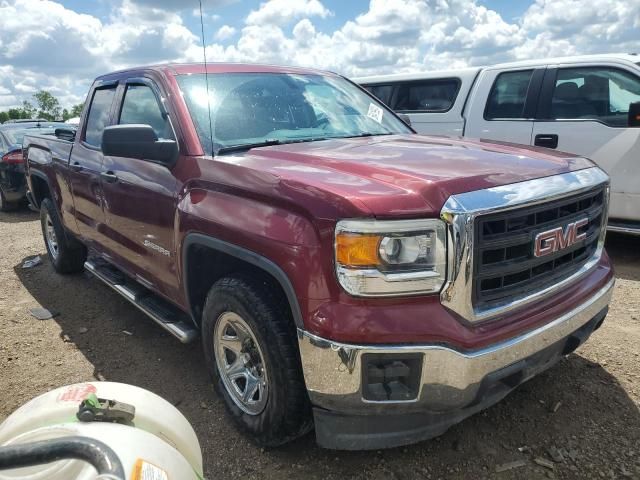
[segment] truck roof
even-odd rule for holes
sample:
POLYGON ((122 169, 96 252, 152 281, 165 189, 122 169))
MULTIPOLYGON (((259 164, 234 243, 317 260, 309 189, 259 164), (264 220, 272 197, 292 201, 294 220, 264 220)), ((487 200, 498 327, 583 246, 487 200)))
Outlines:
MULTIPOLYGON (((309 68, 266 64, 240 63, 229 63, 207 62, 206 67, 206 72, 211 74, 222 73, 283 73, 304 74, 337 75, 332 72, 309 68)), ((112 72, 97 77, 97 80, 106 80, 113 76, 118 76, 124 73, 147 71, 156 71, 166 73, 173 75, 196 74, 201 74, 205 73, 205 63, 167 63, 145 66, 133 67, 112 72)))
POLYGON ((352 79, 356 82, 364 84, 414 80, 453 77, 464 78, 469 77, 473 78, 481 70, 486 69, 518 67, 533 67, 541 65, 548 65, 578 63, 590 62, 595 63, 617 60, 640 64, 640 55, 636 54, 594 54, 590 55, 558 57, 544 59, 527 60, 512 62, 502 63, 489 66, 481 66, 457 69, 424 71, 424 72, 393 74, 362 77, 352 79))
POLYGON ((419 72, 417 73, 405 73, 371 76, 354 78, 353 82, 365 84, 382 83, 392 81, 406 81, 439 78, 455 77, 460 78, 468 77, 473 79, 476 75, 483 67, 469 67, 471 68, 443 70, 419 72))
POLYGON ((597 54, 574 56, 557 57, 509 62, 494 65, 485 68, 499 68, 517 66, 534 66, 542 64, 552 64, 550 65, 560 64, 581 63, 588 62, 593 63, 604 62, 614 60, 620 60, 635 63, 640 63, 640 56, 636 54, 610 53, 608 54, 597 54))

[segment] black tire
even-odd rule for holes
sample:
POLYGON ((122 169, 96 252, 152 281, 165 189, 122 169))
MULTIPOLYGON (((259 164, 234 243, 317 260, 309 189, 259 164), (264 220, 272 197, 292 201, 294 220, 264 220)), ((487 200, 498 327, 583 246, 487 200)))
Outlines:
POLYGON ((238 426, 261 446, 275 447, 296 439, 311 430, 313 425, 310 404, 307 394, 301 367, 295 327, 289 308, 285 300, 274 294, 274 287, 267 281, 241 276, 223 278, 216 282, 208 293, 204 307, 202 327, 204 352, 208 368, 218 394, 223 398, 227 409, 238 426), (268 392, 264 409, 259 413, 250 414, 240 409, 226 387, 216 363, 214 341, 217 322, 228 312, 235 313, 249 326, 261 352, 267 375, 268 392))
POLYGON ((86 247, 68 235, 65 230, 58 214, 57 210, 49 198, 45 198, 41 203, 40 213, 41 225, 46 248, 50 260, 55 270, 59 273, 76 273, 82 271, 87 257, 87 251, 86 247), (55 249, 48 236, 48 228, 52 228, 55 235, 55 249))

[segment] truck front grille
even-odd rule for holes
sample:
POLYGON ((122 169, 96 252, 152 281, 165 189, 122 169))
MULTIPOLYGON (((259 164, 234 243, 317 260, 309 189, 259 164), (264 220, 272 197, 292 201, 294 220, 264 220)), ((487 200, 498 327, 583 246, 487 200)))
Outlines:
POLYGON ((601 186, 597 189, 549 202, 476 217, 474 250, 473 305, 481 309, 495 307, 552 285, 573 274, 596 253, 604 216, 605 188, 601 186), (559 227, 564 228, 569 224, 586 218, 588 222, 577 230, 577 234, 586 233, 584 240, 539 258, 534 255, 535 241, 537 234, 559 227))

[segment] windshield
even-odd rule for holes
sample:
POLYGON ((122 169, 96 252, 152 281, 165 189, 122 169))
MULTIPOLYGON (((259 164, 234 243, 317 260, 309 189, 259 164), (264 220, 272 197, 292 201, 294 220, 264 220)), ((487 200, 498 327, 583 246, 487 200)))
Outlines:
POLYGON ((379 102, 346 80, 340 77, 305 74, 265 73, 230 73, 226 74, 211 74, 208 78, 208 101, 205 74, 179 75, 177 79, 204 149, 216 153, 222 148, 263 143, 282 143, 398 133, 410 133, 410 129, 379 102))

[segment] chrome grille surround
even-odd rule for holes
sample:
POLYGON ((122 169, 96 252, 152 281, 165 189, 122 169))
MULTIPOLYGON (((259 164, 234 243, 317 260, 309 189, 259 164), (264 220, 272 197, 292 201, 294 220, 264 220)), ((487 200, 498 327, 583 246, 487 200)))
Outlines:
POLYGON ((441 301, 443 305, 471 323, 485 321, 547 297, 570 284, 593 268, 600 260, 604 245, 609 197, 609 176, 597 166, 586 169, 497 187, 454 195, 449 198, 441 210, 441 217, 447 226, 448 263, 447 280, 441 292, 441 301), (576 272, 554 284, 508 300, 490 307, 476 307, 473 300, 474 259, 473 257, 475 236, 474 227, 479 216, 512 210, 542 204, 603 187, 605 191, 604 198, 604 209, 598 244, 594 253, 576 272))

